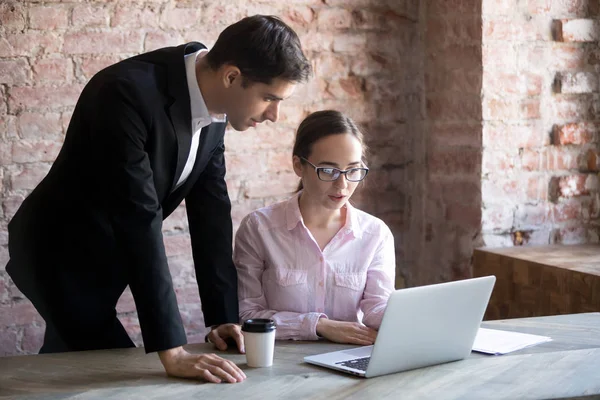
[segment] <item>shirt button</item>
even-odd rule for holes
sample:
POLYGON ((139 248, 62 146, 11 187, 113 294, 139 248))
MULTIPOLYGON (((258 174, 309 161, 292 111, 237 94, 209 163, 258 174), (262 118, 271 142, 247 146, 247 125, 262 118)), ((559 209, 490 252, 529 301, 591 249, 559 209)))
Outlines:
POLYGON ((321 262, 325 259, 321 256, 319 259, 321 262))
POLYGON ((320 283, 319 281, 319 286, 322 287, 324 286, 324 282, 322 280, 320 283))
POLYGON ((323 312, 323 309, 322 308, 318 308, 317 311, 319 312, 323 312))

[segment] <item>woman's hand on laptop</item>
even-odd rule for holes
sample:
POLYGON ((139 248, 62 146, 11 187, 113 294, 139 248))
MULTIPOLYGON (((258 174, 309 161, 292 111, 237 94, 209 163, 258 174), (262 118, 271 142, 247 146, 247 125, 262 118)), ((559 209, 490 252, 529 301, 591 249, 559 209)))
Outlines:
POLYGON ((342 343, 364 345, 370 345, 374 344, 378 331, 355 322, 336 321, 325 318, 320 318, 316 328, 317 334, 333 342, 342 343))

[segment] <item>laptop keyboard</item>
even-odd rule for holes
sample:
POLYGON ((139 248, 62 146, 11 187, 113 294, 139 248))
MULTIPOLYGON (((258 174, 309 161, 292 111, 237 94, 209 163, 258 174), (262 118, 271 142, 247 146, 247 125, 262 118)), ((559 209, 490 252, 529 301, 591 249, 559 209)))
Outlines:
POLYGON ((351 360, 341 362, 337 362, 336 364, 347 367, 359 370, 366 371, 370 360, 370 357, 365 357, 363 358, 359 358, 351 360))

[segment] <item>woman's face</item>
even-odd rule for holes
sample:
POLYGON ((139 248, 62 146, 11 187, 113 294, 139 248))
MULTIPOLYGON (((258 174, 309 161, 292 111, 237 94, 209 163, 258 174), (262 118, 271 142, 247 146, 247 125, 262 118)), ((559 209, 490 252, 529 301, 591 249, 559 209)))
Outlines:
MULTIPOLYGON (((312 204, 318 205, 330 210, 338 210, 344 206, 353 194, 359 182, 351 182, 347 180, 345 175, 341 174, 336 181, 323 181, 319 179, 314 167, 307 163, 302 163, 298 156, 294 156, 293 162, 295 172, 302 180, 304 188, 302 196, 312 204)), ((330 135, 320 139, 313 144, 311 153, 307 159, 311 163, 318 167, 331 167, 343 170, 360 167, 364 167, 362 161, 362 145, 354 135, 345 133, 330 135)))

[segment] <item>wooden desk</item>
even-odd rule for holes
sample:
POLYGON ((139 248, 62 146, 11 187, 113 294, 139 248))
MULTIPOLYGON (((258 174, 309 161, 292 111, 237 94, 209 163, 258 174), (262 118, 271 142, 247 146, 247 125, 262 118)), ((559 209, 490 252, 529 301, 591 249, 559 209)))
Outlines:
MULTIPOLYGON (((275 365, 271 368, 256 369, 246 368, 244 355, 226 353, 222 355, 242 365, 248 378, 245 382, 236 384, 210 384, 166 377, 156 355, 145 355, 143 349, 114 350, 0 358, 0 398, 67 399, 230 399, 241 400, 260 399, 396 399, 400 398, 469 399, 508 399, 577 398, 600 394, 600 313, 583 314, 485 322, 483 326, 552 336, 554 341, 502 356, 490 356, 474 353, 466 360, 369 379, 359 378, 303 363, 303 356, 350 347, 342 345, 320 342, 277 342, 275 365)), ((213 350, 209 344, 188 345, 191 351, 202 352, 213 350)))
POLYGON ((600 244, 587 244, 585 245, 560 245, 502 248, 486 248, 476 249, 474 253, 473 276, 495 275, 497 279, 485 316, 486 320, 492 320, 600 311, 600 244))

